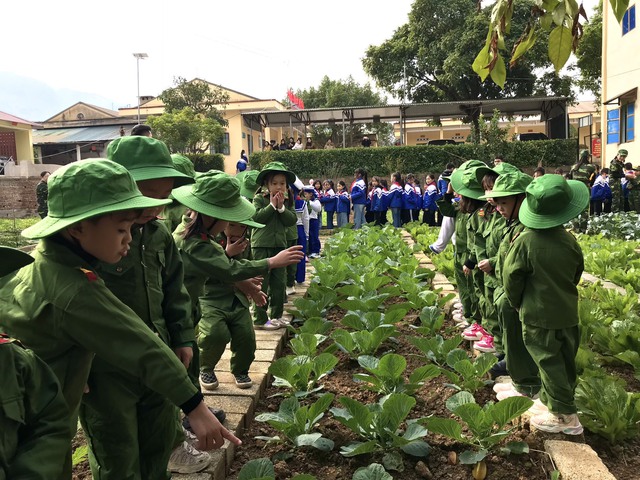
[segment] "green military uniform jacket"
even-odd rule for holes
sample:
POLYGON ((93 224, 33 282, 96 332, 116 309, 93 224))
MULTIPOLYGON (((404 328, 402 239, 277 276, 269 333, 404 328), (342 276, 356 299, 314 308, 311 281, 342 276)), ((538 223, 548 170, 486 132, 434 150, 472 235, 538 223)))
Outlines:
POLYGON ((170 233, 160 221, 154 220, 140 227, 134 226, 132 230, 132 238, 129 254, 116 264, 99 263, 97 267, 98 272, 114 295, 133 310, 166 344, 173 348, 189 345, 196 340, 191 312, 191 300, 184 284, 184 274, 181 256, 170 233))
POLYGON ((201 314, 199 301, 209 303, 223 309, 227 307, 230 311, 235 297, 237 297, 248 310, 250 305, 247 297, 233 286, 234 282, 248 279, 267 273, 269 269, 268 260, 236 260, 227 256, 224 249, 207 234, 196 234, 185 240, 181 235, 189 219, 185 219, 174 234, 175 242, 182 256, 185 273, 184 280, 191 299, 194 318, 199 319, 201 314))
POLYGON ((253 218, 254 221, 264 224, 265 228, 256 229, 252 232, 251 243, 252 249, 257 248, 285 248, 288 244, 287 227, 292 227, 296 229, 297 217, 294 208, 285 206, 285 211, 280 213, 270 205, 270 197, 260 193, 254 197, 253 203, 256 209, 256 212, 253 218))
MULTIPOLYGON (((506 220, 500 213, 494 211, 482 230, 481 234, 483 238, 484 252, 484 256, 489 262, 493 270, 484 276, 485 285, 494 289, 501 284, 496 275, 496 267, 498 260, 498 254, 500 246, 504 238, 507 229, 506 220)), ((476 252, 476 257, 483 254, 479 252, 476 252)))
POLYGON ((161 221, 171 234, 182 222, 183 217, 187 211, 187 207, 174 200, 173 203, 165 207, 162 213, 162 219, 158 220, 161 221))
POLYGON ((583 254, 575 238, 561 226, 553 228, 541 230, 525 229, 514 241, 503 266, 502 275, 505 294, 513 307, 519 310, 520 319, 524 324, 549 329, 560 329, 576 326, 578 322, 578 295, 577 286, 584 268, 583 254))
POLYGON ((59 477, 62 472, 63 462, 72 439, 68 421, 68 408, 55 375, 45 363, 15 340, 0 336, 0 363, 2 370, 0 377, 0 454, 0 479, 52 480, 59 477))
POLYGON ((1 330, 20 340, 48 364, 60 382, 63 394, 70 411, 68 420, 75 417, 89 373, 94 353, 111 365, 139 378, 148 387, 165 396, 176 405, 183 405, 197 395, 198 391, 188 377, 184 366, 159 337, 153 334, 136 313, 118 299, 95 271, 92 263, 77 253, 60 237, 42 239, 35 250, 35 262, 21 269, 15 276, 3 278, 0 282, 1 330))

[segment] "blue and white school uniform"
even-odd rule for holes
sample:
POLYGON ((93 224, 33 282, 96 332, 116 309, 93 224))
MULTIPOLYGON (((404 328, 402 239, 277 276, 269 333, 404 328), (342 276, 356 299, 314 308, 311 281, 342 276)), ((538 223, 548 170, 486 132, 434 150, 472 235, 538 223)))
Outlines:
POLYGON ((337 205, 336 209, 338 216, 337 220, 337 224, 338 228, 343 227, 347 225, 349 221, 349 215, 351 204, 348 193, 345 191, 336 194, 337 205))
POLYGON ((333 229, 334 227, 333 219, 336 211, 337 205, 337 197, 333 189, 326 190, 324 193, 319 199, 327 215, 327 229, 333 229))
POLYGON ((363 179, 359 179, 354 181, 351 188, 351 201, 353 205, 354 213, 354 228, 357 229, 361 228, 366 223, 365 214, 365 207, 368 199, 367 194, 367 187, 363 179))
POLYGON ((315 198, 308 201, 309 211, 309 256, 312 258, 319 256, 321 246, 319 237, 320 223, 320 218, 322 210, 322 206, 319 199, 315 198))
POLYGON ((421 202, 421 198, 419 194, 416 193, 416 189, 412 184, 407 183, 404 188, 402 198, 402 217, 405 222, 409 222, 417 220, 416 210, 419 210, 421 202))
POLYGON ((393 182, 387 194, 388 199, 387 203, 392 212, 392 216, 393 226, 397 228, 402 227, 401 215, 402 205, 403 199, 402 201, 403 190, 401 185, 397 182, 393 182))
POLYGON ((433 183, 426 186, 425 191, 423 197, 422 207, 423 211, 423 223, 427 224, 430 226, 436 226, 436 220, 435 216, 438 209, 436 202, 441 198, 435 183, 433 183))

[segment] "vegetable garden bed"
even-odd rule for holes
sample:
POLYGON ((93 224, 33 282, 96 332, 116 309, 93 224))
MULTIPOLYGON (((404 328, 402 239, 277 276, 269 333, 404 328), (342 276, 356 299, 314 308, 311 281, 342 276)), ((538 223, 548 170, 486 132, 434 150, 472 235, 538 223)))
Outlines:
POLYGON ((473 356, 454 329, 444 326, 443 304, 447 300, 431 290, 429 282, 435 273, 418 267, 418 262, 393 228, 339 232, 325 247, 325 256, 316 263, 317 274, 308 290, 308 297, 296 301, 296 317, 306 320, 286 350, 285 357, 275 362, 269 370, 276 379, 257 408, 256 420, 244 434, 244 444, 236 450, 236 458, 228 478, 246 480, 254 478, 294 478, 345 479, 358 478, 445 479, 485 478, 502 480, 555 478, 554 468, 543 448, 543 441, 554 436, 529 431, 528 425, 517 420, 532 402, 520 396, 496 403, 486 372, 497 359, 492 355, 473 356))

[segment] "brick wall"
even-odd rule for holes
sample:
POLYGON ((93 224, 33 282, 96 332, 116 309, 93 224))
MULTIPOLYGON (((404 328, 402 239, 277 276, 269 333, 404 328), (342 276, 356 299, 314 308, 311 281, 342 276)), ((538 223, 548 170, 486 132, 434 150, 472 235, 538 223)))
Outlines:
POLYGON ((1 216, 12 216, 14 210, 17 216, 32 215, 36 215, 37 207, 35 190, 40 178, 5 177, 0 175, 0 214, 5 214, 1 216))

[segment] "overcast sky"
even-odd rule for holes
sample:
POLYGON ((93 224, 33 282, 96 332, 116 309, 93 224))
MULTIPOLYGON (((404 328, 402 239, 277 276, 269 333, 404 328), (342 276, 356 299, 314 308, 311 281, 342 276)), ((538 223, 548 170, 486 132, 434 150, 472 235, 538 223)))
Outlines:
POLYGON ((32 120, 43 120, 81 99, 77 92, 87 93, 86 100, 113 109, 136 104, 137 89, 135 52, 146 52, 150 58, 140 61, 140 94, 155 96, 172 85, 174 77, 201 78, 259 98, 284 99, 288 87, 303 89, 318 85, 325 74, 334 79, 345 79, 351 74, 358 83, 373 82, 363 73, 361 60, 369 45, 378 45, 391 36, 396 28, 407 22, 412 0, 325 0, 321 2, 304 2, 249 0, 240 1, 170 0, 140 1, 30 0, 5 2, 2 9, 2 28, 3 46, 0 58, 0 82, 3 77, 21 85, 17 91, 0 83, 0 110, 32 120), (38 98, 39 108, 28 105, 35 95, 35 85, 50 87, 49 100, 38 98))

